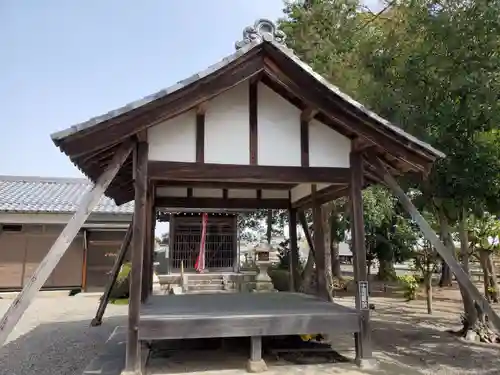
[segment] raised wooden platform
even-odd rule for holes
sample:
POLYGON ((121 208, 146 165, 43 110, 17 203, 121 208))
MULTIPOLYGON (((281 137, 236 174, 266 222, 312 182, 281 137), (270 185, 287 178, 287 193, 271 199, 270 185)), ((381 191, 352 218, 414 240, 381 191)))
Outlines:
POLYGON ((359 332, 359 316, 356 310, 322 300, 316 297, 303 294, 277 292, 275 293, 250 293, 183 295, 151 296, 141 309, 139 333, 140 339, 145 341, 167 339, 220 337, 267 336, 296 334, 350 332, 359 332))

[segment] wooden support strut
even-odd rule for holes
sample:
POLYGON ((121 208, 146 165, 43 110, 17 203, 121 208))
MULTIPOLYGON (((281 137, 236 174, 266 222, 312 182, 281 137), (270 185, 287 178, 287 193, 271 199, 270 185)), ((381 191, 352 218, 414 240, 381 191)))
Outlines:
POLYGON ((464 289, 470 297, 478 303, 481 308, 487 315, 490 321, 496 330, 500 333, 500 318, 485 298, 474 285, 470 279, 468 274, 464 271, 453 255, 441 241, 434 231, 408 197, 404 192, 397 182, 388 172, 383 163, 380 159, 375 158, 374 163, 375 167, 385 183, 399 200, 402 205, 419 227, 426 238, 433 246, 454 274, 458 282, 464 289))
POLYGON ((308 227, 306 218, 305 214, 303 210, 298 211, 298 217, 305 236, 310 250, 313 254, 313 256, 315 255, 314 244, 308 227))
POLYGON ((356 358, 356 362, 361 365, 372 358, 370 315, 368 299, 368 285, 367 272, 366 251, 364 225, 362 196, 363 180, 363 163, 362 154, 356 151, 350 153, 351 180, 349 187, 349 197, 351 208, 351 230, 354 279, 356 284, 355 305, 360 317, 359 332, 355 333, 356 358))
POLYGON ((132 235, 133 221, 129 226, 126 233, 118 253, 118 255, 112 268, 110 278, 105 288, 105 290, 96 313, 96 315, 91 322, 92 327, 99 326, 102 324, 102 318, 105 312, 105 310, 108 304, 110 295, 113 288, 116 282, 119 272, 124 260, 131 241, 132 235))
POLYGON ((147 182, 147 170, 148 144, 144 142, 138 142, 134 151, 133 165, 134 171, 134 178, 135 200, 131 259, 132 265, 130 276, 130 291, 128 315, 128 325, 126 355, 125 368, 124 372, 132 374, 141 374, 141 357, 139 341, 139 324, 141 299, 144 247, 145 243, 144 239, 145 233, 147 182))
POLYGON ((132 143, 128 141, 123 143, 117 151, 104 173, 98 178, 96 184, 84 196, 76 212, 67 224, 33 274, 21 291, 12 303, 0 322, 0 345, 3 345, 23 314, 53 271, 71 244, 85 222, 111 183, 132 150, 132 143))
POLYGON ((317 188, 316 184, 311 186, 312 210, 313 214, 314 242, 315 253, 314 253, 316 265, 317 287, 318 296, 328 301, 328 291, 325 270, 325 248, 323 226, 322 219, 321 206, 317 199, 316 200, 317 188))

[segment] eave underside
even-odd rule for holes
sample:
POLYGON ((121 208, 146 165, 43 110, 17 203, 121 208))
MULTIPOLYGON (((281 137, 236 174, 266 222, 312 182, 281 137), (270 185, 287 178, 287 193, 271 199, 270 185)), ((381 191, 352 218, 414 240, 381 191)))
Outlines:
MULTIPOLYGON (((260 81, 278 94, 303 111, 310 111, 315 118, 339 133, 351 139, 355 148, 368 150, 372 155, 381 159, 394 176, 409 172, 427 173, 437 156, 418 145, 413 143, 396 132, 378 125, 370 118, 335 95, 277 49, 268 44, 263 44, 238 58, 215 72, 187 85, 178 91, 67 137, 55 142, 60 148, 85 175, 95 182, 106 168, 120 144, 131 137, 143 138, 146 129, 162 121, 168 120, 194 108, 246 80, 260 81)), ((105 194, 112 197, 118 205, 133 200, 132 157, 130 155, 105 194)), ((366 160, 365 177, 366 184, 377 183, 378 179, 372 169, 370 163, 366 160)), ((333 196, 346 195, 347 178, 344 184, 339 183, 339 188, 333 196)), ((209 182, 230 183, 238 181, 218 179, 209 182)), ((265 183, 270 181, 256 179, 255 183, 265 183)), ((183 179, 169 179, 175 184, 183 179)), ((311 183, 319 182, 311 179, 311 183)))

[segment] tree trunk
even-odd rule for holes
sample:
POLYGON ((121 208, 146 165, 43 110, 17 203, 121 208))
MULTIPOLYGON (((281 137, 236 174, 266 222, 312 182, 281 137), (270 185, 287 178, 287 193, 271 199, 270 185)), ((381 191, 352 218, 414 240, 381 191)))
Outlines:
POLYGON ((379 280, 384 281, 391 281, 396 279, 396 272, 394 267, 394 263, 393 259, 379 259, 379 263, 378 274, 377 276, 379 280))
POLYGON ((427 310, 428 314, 432 314, 433 310, 433 306, 432 283, 432 274, 433 276, 432 267, 432 262, 429 258, 426 261, 424 277, 425 290, 426 294, 426 298, 427 310))
POLYGON ((479 259, 481 267, 483 274, 483 278, 484 294, 489 303, 490 301, 491 303, 491 299, 489 291, 489 283, 490 277, 488 263, 488 251, 481 249, 479 251, 479 259))
MULTIPOLYGON (((456 254, 450 229, 448 219, 441 207, 438 207, 437 211, 438 215, 439 224, 440 230, 440 238, 444 245, 450 249, 454 255, 456 254)), ((439 287, 452 286, 453 276, 449 267, 444 260, 441 263, 441 275, 439 283, 439 287)))
POLYGON ((339 249, 339 242, 336 242, 338 241, 332 239, 331 251, 332 255, 331 254, 332 271, 333 277, 338 278, 336 279, 342 280, 343 278, 341 267, 339 249))
POLYGON ((321 208, 322 212, 322 219, 324 236, 325 260, 325 271, 326 285, 328 293, 328 300, 333 301, 334 290, 333 287, 333 274, 332 270, 333 268, 332 251, 331 253, 332 244, 331 229, 329 217, 330 217, 331 209, 328 204, 324 204, 321 208))
POLYGON ((343 279, 342 275, 340 259, 339 242, 337 237, 336 228, 336 222, 339 218, 339 214, 332 211, 331 215, 332 215, 330 222, 330 226, 331 246, 330 245, 331 253, 331 258, 332 276, 340 280, 343 279))
POLYGON ((492 254, 489 250, 486 261, 486 264, 488 272, 488 293, 491 301, 497 303, 499 302, 499 293, 495 266, 492 259, 492 254))
POLYGON ((448 286, 446 287, 452 286, 452 281, 453 277, 450 269, 447 264, 443 260, 441 263, 441 271, 439 283, 439 287, 443 287, 448 286))
MULTIPOLYGON (((464 318, 462 333, 467 339, 469 336, 469 331, 474 330, 478 322, 478 314, 477 305, 475 302, 463 287, 459 283, 459 287, 463 302, 464 310, 464 318)), ((462 208, 459 217, 459 232, 461 245, 462 265, 464 272, 469 273, 468 264, 468 249, 469 245, 467 233, 466 221, 466 211, 462 208), (463 251, 466 253, 464 257, 463 251)), ((455 248, 451 234, 451 230, 449 224, 448 219, 444 214, 442 210, 440 210, 440 222, 441 232, 446 240, 444 243, 454 255, 456 255, 455 248)))
POLYGON ((463 270, 470 276, 469 255, 469 243, 467 223, 467 214, 464 208, 460 216, 459 228, 460 246, 460 250, 462 265, 463 270))
POLYGON ((269 209, 267 213, 267 227, 266 236, 267 241, 270 245, 271 242, 272 236, 272 228, 273 214, 273 210, 271 209, 269 209))
POLYGON ((299 289, 299 291, 305 293, 309 293, 312 282, 313 275, 314 273, 314 268, 315 262, 313 253, 310 248, 304 269, 302 273, 302 278, 301 283, 299 289))

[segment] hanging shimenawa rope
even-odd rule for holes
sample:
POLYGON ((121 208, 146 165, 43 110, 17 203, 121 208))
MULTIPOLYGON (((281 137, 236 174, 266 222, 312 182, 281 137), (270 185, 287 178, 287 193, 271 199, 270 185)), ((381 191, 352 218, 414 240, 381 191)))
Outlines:
POLYGON ((202 217, 202 228, 200 242, 200 248, 198 256, 196 261, 195 266, 196 271, 200 273, 204 271, 205 269, 205 252, 206 234, 208 219, 208 214, 203 212, 202 217))

